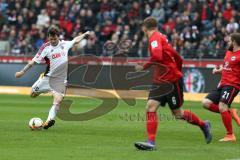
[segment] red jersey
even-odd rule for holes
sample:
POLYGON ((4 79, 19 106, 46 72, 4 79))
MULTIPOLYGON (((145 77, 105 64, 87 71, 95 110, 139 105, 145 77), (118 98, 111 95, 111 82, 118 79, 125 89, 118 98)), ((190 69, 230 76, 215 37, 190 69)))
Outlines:
POLYGON ((227 85, 232 86, 240 90, 240 50, 239 50, 235 52, 227 51, 224 60, 224 64, 223 66, 221 79, 220 83, 220 87, 225 86, 227 85))
POLYGON ((182 59, 179 55, 172 47, 168 42, 166 36, 161 33, 157 31, 153 33, 149 39, 149 49, 151 57, 149 61, 144 65, 144 69, 148 68, 152 65, 154 65, 153 82, 156 83, 161 83, 162 81, 175 82, 179 80, 182 76, 182 71, 181 73, 182 67, 182 59), (159 64, 166 67, 166 72, 164 73, 161 72, 162 69, 163 68, 155 64, 159 64))

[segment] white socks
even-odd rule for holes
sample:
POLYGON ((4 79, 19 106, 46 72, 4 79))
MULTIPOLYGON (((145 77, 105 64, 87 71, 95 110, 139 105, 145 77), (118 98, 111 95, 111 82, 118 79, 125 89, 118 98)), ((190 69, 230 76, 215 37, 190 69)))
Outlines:
POLYGON ((47 121, 54 120, 56 116, 59 109, 59 105, 55 104, 53 104, 53 105, 49 111, 49 115, 48 116, 47 121))

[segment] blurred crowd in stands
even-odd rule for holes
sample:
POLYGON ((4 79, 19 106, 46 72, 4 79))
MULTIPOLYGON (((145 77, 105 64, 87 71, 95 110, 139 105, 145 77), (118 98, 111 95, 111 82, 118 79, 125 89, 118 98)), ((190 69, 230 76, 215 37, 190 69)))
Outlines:
POLYGON ((69 40, 80 33, 89 30, 94 31, 94 35, 88 39, 81 42, 81 44, 73 48, 71 53, 72 55, 85 54, 93 54, 99 56, 110 56, 104 51, 103 46, 109 40, 118 43, 129 38, 132 42, 132 47, 129 51, 129 56, 134 57, 144 57, 148 56, 147 39, 141 30, 141 24, 143 19, 149 16, 155 17, 159 23, 159 30, 164 33, 177 51, 185 58, 222 58, 226 47, 225 37, 230 33, 239 31, 240 13, 240 0, 45 0, 0 0, 0 45, 8 44, 9 48, 8 54, 19 55, 34 55, 38 49, 47 39, 47 28, 52 24, 58 25, 61 30, 61 38, 69 40))

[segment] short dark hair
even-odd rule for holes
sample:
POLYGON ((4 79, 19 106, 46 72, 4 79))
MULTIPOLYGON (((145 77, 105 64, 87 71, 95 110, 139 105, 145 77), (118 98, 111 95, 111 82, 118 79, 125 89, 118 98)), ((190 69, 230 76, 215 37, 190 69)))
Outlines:
POLYGON ((230 36, 232 41, 235 41, 239 47, 240 45, 240 33, 239 33, 235 32, 237 33, 232 33, 230 36))
POLYGON ((146 17, 148 18, 144 19, 143 24, 144 28, 145 26, 147 30, 151 30, 157 28, 158 23, 156 19, 153 17, 146 17))
POLYGON ((60 31, 58 27, 54 25, 53 25, 49 27, 48 31, 47 35, 48 33, 48 36, 56 36, 54 35, 59 36, 60 35, 60 31))

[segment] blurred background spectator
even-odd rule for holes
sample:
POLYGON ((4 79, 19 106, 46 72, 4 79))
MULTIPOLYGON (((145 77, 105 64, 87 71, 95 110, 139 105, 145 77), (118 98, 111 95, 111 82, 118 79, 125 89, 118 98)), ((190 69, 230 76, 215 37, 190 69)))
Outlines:
POLYGON ((129 51, 129 57, 148 57, 147 42, 146 38, 141 30, 141 24, 143 19, 149 16, 155 17, 159 23, 159 30, 165 34, 176 50, 180 53, 183 58, 223 58, 226 46, 225 37, 229 34, 240 30, 239 24, 240 20, 240 0, 49 0, 45 1, 41 0, 0 0, 0 54, 5 55, 34 55, 41 45, 47 41, 46 33, 48 27, 52 24, 58 25, 61 29, 61 39, 71 39, 80 33, 90 30, 94 32, 94 36, 83 42, 80 45, 73 48, 72 55, 85 54, 91 54, 99 56, 111 56, 108 54, 104 54, 103 47, 107 41, 111 40, 116 43, 129 38, 132 42, 132 47, 129 51))

